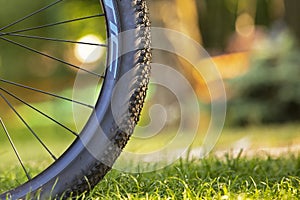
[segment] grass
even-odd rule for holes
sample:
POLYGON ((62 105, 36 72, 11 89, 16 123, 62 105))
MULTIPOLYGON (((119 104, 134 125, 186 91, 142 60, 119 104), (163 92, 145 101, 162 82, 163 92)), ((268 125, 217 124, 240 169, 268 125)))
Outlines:
POLYGON ((232 157, 228 155, 221 159, 215 157, 211 157, 200 160, 195 160, 189 161, 181 160, 173 165, 161 170, 149 173, 133 174, 124 173, 114 170, 109 173, 96 187, 89 195, 83 193, 83 199, 185 199, 285 199, 300 199, 300 157, 292 154, 286 157, 275 158, 269 157, 265 159, 257 157, 255 158, 232 157))
MULTIPOLYGON (((191 199, 204 199, 219 200, 236 199, 241 200, 245 199, 249 200, 254 199, 285 199, 287 200, 300 198, 300 155, 290 154, 283 157, 274 158, 270 157, 265 158, 259 157, 248 158, 242 157, 240 153, 237 157, 233 157, 227 154, 224 158, 217 158, 213 156, 204 159, 187 161, 188 160, 180 160, 164 169, 148 173, 139 173, 135 174, 125 173, 115 170, 110 171, 101 182, 89 193, 85 193, 75 197, 76 199, 97 200, 102 199, 106 200, 113 199, 119 199, 130 200, 141 199, 145 200, 150 199, 161 200, 182 199, 186 200, 191 199)), ((9 179, 1 183, 1 188, 4 184, 9 183, 9 179)))
MULTIPOLYGON (((227 154, 223 157, 210 156, 205 159, 181 160, 163 169, 148 173, 131 174, 113 170, 89 193, 85 193, 76 197, 79 199, 146 199, 240 199, 300 199, 300 154, 298 155, 294 152, 280 157, 263 156, 245 157, 239 155, 235 157, 227 154)), ((225 129, 215 149, 230 149, 231 145, 244 137, 248 137, 251 142, 251 147, 256 148, 264 146, 271 147, 278 147, 299 144, 299 134, 300 126, 295 124, 291 124, 283 126, 273 126, 251 127, 240 129, 225 129)), ((6 190, 16 183, 15 178, 23 176, 20 168, 12 166, 6 168, 0 168, 0 192, 6 190)), ((32 172, 39 171, 41 165, 40 161, 28 163, 32 172)), ((134 140, 128 145, 134 146, 134 140)), ((196 148, 199 144, 194 144, 196 148)))

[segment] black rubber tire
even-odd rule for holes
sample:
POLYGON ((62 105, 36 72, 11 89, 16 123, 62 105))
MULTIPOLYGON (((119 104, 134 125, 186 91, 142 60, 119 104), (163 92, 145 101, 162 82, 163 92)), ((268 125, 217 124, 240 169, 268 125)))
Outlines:
MULTIPOLYGON (((67 197, 87 191, 94 187, 104 176, 111 168, 112 165, 129 139, 138 120, 144 101, 149 80, 151 56, 150 43, 150 26, 147 7, 144 0, 100 0, 106 12, 108 32, 108 36, 114 36, 112 23, 117 27, 119 33, 130 30, 135 34, 132 39, 124 41, 122 38, 118 40, 118 49, 119 53, 133 47, 134 50, 127 53, 118 58, 117 64, 113 70, 108 66, 107 72, 99 98, 94 111, 84 129, 68 150, 55 162, 48 168, 40 174, 31 180, 15 189, 4 193, 0 195, 0 199, 22 199, 29 195, 32 198, 54 198, 67 197), (127 79, 121 84, 126 86, 126 91, 113 93, 118 81, 126 74, 127 79), (112 110, 114 110, 113 106, 124 108, 124 105, 126 105, 122 112, 117 114, 117 119, 112 110), (113 97, 117 99, 116 103, 111 104, 113 97)), ((112 42, 108 45, 112 48, 112 42)))

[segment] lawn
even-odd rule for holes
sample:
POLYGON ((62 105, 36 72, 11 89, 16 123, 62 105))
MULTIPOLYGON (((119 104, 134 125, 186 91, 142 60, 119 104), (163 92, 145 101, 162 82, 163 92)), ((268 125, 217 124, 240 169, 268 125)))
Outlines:
POLYGON ((274 158, 268 157, 264 159, 257 157, 254 158, 232 157, 228 155, 221 159, 212 156, 201 160, 193 160, 191 161, 181 160, 171 166, 161 170, 149 173, 133 174, 124 173, 114 170, 109 173, 102 182, 100 182, 94 190, 89 194, 83 194, 84 199, 188 199, 282 199, 300 199, 300 156, 291 154, 285 157, 274 158))
MULTIPOLYGON (((232 154, 230 150, 246 138, 249 149, 254 149, 262 147, 280 147, 299 144, 299 135, 300 126, 296 124, 291 124, 282 126, 272 126, 252 127, 236 129, 224 129, 219 141, 215 148, 215 152, 203 159, 195 158, 191 160, 182 159, 162 169, 146 173, 125 173, 117 170, 113 170, 93 189, 91 193, 86 193, 76 197, 79 199, 300 199, 300 154, 293 152, 279 156, 268 156, 268 153, 245 157, 246 152, 239 154, 232 154), (220 156, 215 156, 215 153, 221 150, 229 150, 227 154, 220 156)), ((0 191, 5 191, 5 188, 9 188, 15 184, 15 178, 23 171, 11 165, 6 171, 2 169, 0 179, 0 191)), ((32 171, 38 171, 41 166, 39 161, 28 163, 32 171)), ((135 140, 131 140, 129 150, 133 148, 135 140)), ((201 143, 194 143, 196 149, 201 143)))
MULTIPOLYGON (((141 173, 131 174, 113 170, 105 176, 104 180, 99 183, 90 193, 85 193, 75 198, 79 199, 129 199, 127 200, 136 199, 218 199, 222 200, 231 199, 300 199, 300 155, 290 154, 283 157, 274 158, 270 157, 265 158, 259 157, 247 158, 240 156, 233 157, 228 154, 223 158, 217 158, 213 156, 198 160, 194 159, 189 161, 185 160, 180 160, 172 165, 160 170, 148 173, 141 173)), ((1 185, 10 184, 8 179, 5 182, 2 181, 1 185)), ((7 173, 8 178, 10 178, 11 173, 7 173)))

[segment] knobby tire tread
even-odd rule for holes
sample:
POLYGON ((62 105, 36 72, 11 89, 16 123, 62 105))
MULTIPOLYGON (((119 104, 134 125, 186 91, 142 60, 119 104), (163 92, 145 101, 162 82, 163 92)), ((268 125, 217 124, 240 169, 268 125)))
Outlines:
MULTIPOLYGON (((145 99, 149 81, 151 68, 150 64, 151 62, 151 42, 150 24, 148 8, 144 0, 132 0, 132 6, 135 13, 136 19, 137 38, 141 39, 139 46, 140 48, 135 53, 137 58, 134 66, 137 70, 135 81, 131 88, 129 104, 128 112, 123 117, 122 121, 119 125, 113 124, 111 131, 114 136, 111 148, 107 149, 107 154, 110 160, 109 162, 114 162, 118 157, 130 138, 133 132, 134 128, 137 124, 139 120, 141 112, 145 99)), ((75 196, 81 193, 91 190, 112 168, 95 159, 95 162, 89 171, 83 177, 74 179, 74 183, 72 187, 65 191, 63 195, 65 197, 75 196)))

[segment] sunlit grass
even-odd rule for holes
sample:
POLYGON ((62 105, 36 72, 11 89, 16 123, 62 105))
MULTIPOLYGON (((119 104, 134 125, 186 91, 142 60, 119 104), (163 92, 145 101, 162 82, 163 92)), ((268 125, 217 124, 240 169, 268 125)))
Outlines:
POLYGON ((180 199, 298 199, 300 196, 300 176, 299 168, 300 160, 299 156, 289 155, 288 156, 274 159, 270 157, 266 159, 256 158, 248 159, 240 157, 235 157, 227 156, 223 159, 211 157, 199 160, 186 161, 182 160, 162 170, 156 171, 149 173, 132 174, 124 173, 114 170, 105 177, 89 195, 85 194, 83 199, 180 199))
MULTIPOLYGON (((138 173, 134 174, 121 172, 113 169, 91 192, 76 196, 77 199, 161 199, 243 199, 299 199, 300 195, 300 170, 300 159, 299 155, 289 154, 283 157, 277 158, 268 157, 263 159, 255 157, 250 159, 239 156, 235 157, 228 155, 221 159, 213 156, 198 160, 194 159, 189 161, 185 160, 180 160, 172 165, 160 170, 147 173, 138 173)), ((0 187, 2 192, 7 187, 16 183, 12 179, 16 176, 13 171, 7 171, 1 174, 1 182, 0 187)))
MULTIPOLYGON (((269 199, 295 199, 300 198, 299 186, 300 166, 300 157, 295 153, 274 158, 268 156, 260 157, 254 156, 245 158, 241 157, 224 156, 218 158, 213 156, 200 160, 195 160, 190 161, 182 160, 164 169, 153 172, 136 174, 124 173, 114 170, 108 174, 102 182, 89 194, 85 194, 77 198, 90 199, 169 199, 269 199)), ((243 138, 247 138, 252 149, 263 147, 280 147, 300 144, 299 124, 289 124, 287 125, 278 125, 230 129, 225 128, 214 150, 219 150, 230 149, 243 138)), ((24 173, 17 162, 10 155, 11 161, 0 162, 0 187, 2 192, 16 185, 20 182, 26 180, 24 173), (19 178, 16 182, 16 177, 19 178)), ((21 154, 28 158, 33 157, 36 159, 26 163, 31 173, 35 174, 45 167, 51 162, 51 158, 39 157, 40 149, 33 149, 34 147, 21 154)), ((160 144, 163 140, 170 140, 169 136, 165 132, 158 140, 148 143, 152 148, 160 144)), ((48 138, 49 144, 53 148, 60 143, 64 143, 64 141, 55 141, 57 135, 53 138, 48 138)), ((127 148, 131 148, 131 150, 140 151, 141 145, 133 146, 136 141, 132 140, 127 148)), ((201 140, 196 140, 192 147, 197 148, 201 146, 201 140)), ((173 148, 181 148, 180 143, 177 143, 173 148)), ((25 141, 22 145, 29 147, 31 145, 25 141)))

